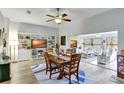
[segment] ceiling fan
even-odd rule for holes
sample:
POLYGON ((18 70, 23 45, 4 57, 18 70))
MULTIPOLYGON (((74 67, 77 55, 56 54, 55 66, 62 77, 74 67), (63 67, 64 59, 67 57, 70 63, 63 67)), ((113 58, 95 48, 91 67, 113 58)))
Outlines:
POLYGON ((52 19, 45 21, 47 22, 54 21, 58 24, 61 24, 62 20, 63 21, 71 22, 71 19, 67 19, 64 17, 69 16, 65 13, 64 12, 61 16, 59 12, 60 8, 57 8, 57 15, 55 16, 47 14, 46 16, 53 18, 52 19))

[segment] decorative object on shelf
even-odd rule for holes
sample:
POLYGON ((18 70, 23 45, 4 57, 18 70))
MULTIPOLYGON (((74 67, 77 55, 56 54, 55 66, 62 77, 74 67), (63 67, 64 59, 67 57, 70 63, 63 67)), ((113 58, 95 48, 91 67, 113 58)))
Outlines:
POLYGON ((55 48, 55 36, 48 36, 47 43, 48 41, 47 47, 50 48, 55 48))
POLYGON ((56 53, 60 52, 59 51, 59 45, 60 44, 56 43, 56 53))
POLYGON ((28 60, 30 59, 33 60, 43 58, 42 53, 43 55, 43 51, 47 48, 54 48, 56 47, 55 43, 56 45, 56 38, 53 34, 53 36, 38 34, 32 33, 20 33, 22 32, 18 33, 18 41, 19 39, 18 43, 19 41, 18 50, 19 48, 18 53, 18 59, 21 60, 21 59, 23 60, 27 59, 25 60, 29 59, 28 60), (25 54, 24 55, 24 56, 21 55, 25 54))
POLYGON ((7 43, 5 39, 3 39, 3 47, 6 47, 6 43, 7 43))
POLYGON ((31 45, 30 34, 25 34, 19 33, 18 36, 19 44, 18 48, 21 49, 22 48, 26 49, 30 49, 31 47, 31 45))
POLYGON ((32 54, 31 54, 33 59, 39 59, 43 57, 43 49, 32 49, 32 54))
POLYGON ((66 36, 61 36, 61 45, 66 45, 66 36))
POLYGON ((26 36, 26 39, 30 39, 30 36, 26 36))

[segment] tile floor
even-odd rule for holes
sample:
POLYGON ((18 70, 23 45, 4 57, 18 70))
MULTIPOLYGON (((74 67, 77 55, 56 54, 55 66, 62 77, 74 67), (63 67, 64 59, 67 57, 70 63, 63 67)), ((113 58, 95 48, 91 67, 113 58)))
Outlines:
MULTIPOLYGON (((11 67, 12 79, 10 81, 4 82, 2 82, 8 84, 12 83, 12 84, 14 83, 15 84, 19 83, 17 84, 31 84, 36 83, 34 84, 38 83, 35 76, 34 75, 31 68, 30 67, 37 64, 45 63, 45 60, 37 60, 32 62, 30 61, 18 62, 11 65, 11 67)), ((94 83, 97 84, 114 84, 116 83, 111 80, 112 75, 113 76, 116 76, 116 72, 115 70, 107 69, 103 67, 93 64, 90 63, 85 60, 87 59, 81 59, 80 66, 79 70, 80 69, 83 70, 85 73, 87 78, 88 78, 98 81, 94 83)), ((92 62, 90 61, 94 61, 94 59, 90 59, 89 61, 92 62)))

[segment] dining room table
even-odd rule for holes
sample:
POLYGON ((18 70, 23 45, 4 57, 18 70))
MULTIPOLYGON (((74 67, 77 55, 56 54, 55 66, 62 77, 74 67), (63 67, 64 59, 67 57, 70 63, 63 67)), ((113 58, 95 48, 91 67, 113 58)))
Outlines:
POLYGON ((59 66, 59 76, 57 77, 58 81, 60 79, 62 79, 64 70, 64 65, 69 64, 71 60, 71 57, 64 55, 60 55, 52 53, 49 53, 50 58, 51 62, 52 62, 57 65, 59 66))

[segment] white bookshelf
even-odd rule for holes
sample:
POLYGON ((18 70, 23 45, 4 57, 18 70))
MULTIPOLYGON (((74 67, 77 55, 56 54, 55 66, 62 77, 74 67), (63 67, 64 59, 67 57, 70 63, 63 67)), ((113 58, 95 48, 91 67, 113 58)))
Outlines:
POLYGON ((47 48, 55 48, 56 46, 55 47, 56 43, 56 36, 52 36, 42 35, 37 34, 25 33, 19 33, 18 38, 19 42, 18 51, 18 59, 21 60, 29 60, 42 59, 43 57, 43 53, 42 55, 43 51, 45 51, 46 48, 31 48, 31 40, 34 39, 46 39, 47 41, 47 48))

